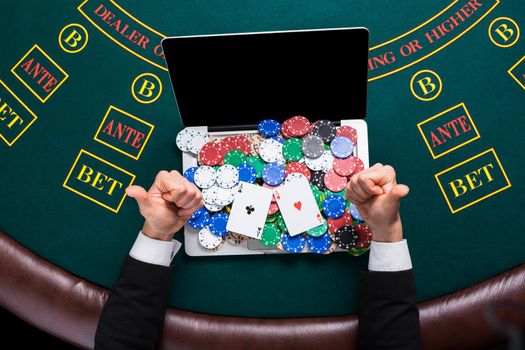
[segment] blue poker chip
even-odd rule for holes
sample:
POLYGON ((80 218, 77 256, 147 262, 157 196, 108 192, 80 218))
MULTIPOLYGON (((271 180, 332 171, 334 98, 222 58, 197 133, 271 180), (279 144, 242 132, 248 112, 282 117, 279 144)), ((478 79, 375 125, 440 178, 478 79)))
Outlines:
POLYGON ((271 137, 276 135, 280 132, 281 126, 279 122, 275 120, 271 119, 266 119, 261 121, 258 125, 258 129, 261 135, 265 137, 271 137))
POLYGON ((204 207, 202 207, 197 210, 190 216, 189 220, 195 220, 203 214, 206 210, 204 207))
POLYGON ((358 211, 356 205, 352 203, 350 203, 350 208, 349 208, 351 216, 356 220, 360 221, 364 221, 364 220, 358 211))
POLYGON ((199 167, 191 167, 184 171, 183 175, 189 182, 194 183, 194 177, 195 173, 198 168, 199 167))
POLYGON ((257 177, 257 171, 253 165, 246 163, 241 163, 237 168, 239 175, 239 181, 245 181, 243 182, 253 183, 256 181, 257 177))
POLYGON ((277 141, 281 144, 284 144, 284 139, 278 136, 275 136, 271 137, 271 138, 277 141))
POLYGON ((331 141, 330 145, 330 149, 334 157, 339 158, 348 158, 353 152, 354 143, 348 138, 343 136, 337 136, 331 141))
POLYGON ((346 207, 345 199, 339 195, 334 194, 326 196, 322 206, 325 216, 329 218, 339 218, 344 214, 346 207))
POLYGON ((225 213, 217 213, 212 216, 210 220, 209 225, 210 230, 214 235, 219 236, 226 236, 228 232, 226 228, 229 216, 225 213))
POLYGON ((306 241, 305 237, 301 234, 296 235, 292 237, 287 232, 282 235, 281 242, 283 249, 289 253, 297 253, 301 252, 304 248, 306 243, 306 241))
POLYGON ((210 216, 207 210, 203 208, 200 208, 200 209, 196 211, 188 221, 188 224, 191 228, 196 229, 201 229, 205 227, 209 224, 210 220, 210 216), (196 213, 200 211, 200 214, 196 213))
POLYGON ((322 254, 329 250, 333 243, 332 239, 328 233, 323 234, 323 235, 318 237, 308 236, 306 240, 309 248, 312 252, 319 254, 322 254))
POLYGON ((286 176, 285 169, 283 165, 273 162, 275 163, 269 163, 264 166, 262 173, 262 178, 265 183, 271 186, 276 186, 282 183, 286 176))

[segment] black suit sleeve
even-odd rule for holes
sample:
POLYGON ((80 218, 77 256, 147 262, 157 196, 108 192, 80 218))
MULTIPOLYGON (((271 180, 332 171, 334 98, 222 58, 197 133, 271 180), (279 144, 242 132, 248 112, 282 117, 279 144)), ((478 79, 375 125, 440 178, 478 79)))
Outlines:
POLYGON ((420 336, 419 315, 416 303, 416 292, 414 278, 412 269, 398 272, 382 272, 366 271, 361 274, 361 294, 358 339, 358 349, 399 349, 408 350, 421 348, 420 336))
POLYGON ((102 311, 97 327, 95 338, 95 350, 144 349, 155 349, 161 337, 167 305, 171 275, 171 269, 167 267, 145 263, 134 259, 129 256, 125 259, 118 280, 110 290, 108 299, 102 311))

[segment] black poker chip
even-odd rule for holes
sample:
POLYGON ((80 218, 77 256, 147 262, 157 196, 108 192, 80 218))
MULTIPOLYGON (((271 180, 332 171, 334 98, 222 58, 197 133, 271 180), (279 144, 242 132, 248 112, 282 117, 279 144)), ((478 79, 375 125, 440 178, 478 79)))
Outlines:
POLYGON ((358 243, 359 238, 357 233, 355 229, 351 226, 344 226, 340 228, 335 232, 335 241, 338 246, 344 250, 348 250, 353 247, 358 243))
POLYGON ((326 189, 326 187, 324 183, 324 177, 325 173, 322 171, 311 171, 311 183, 319 189, 319 190, 324 192, 326 189))
POLYGON ((328 120, 319 120, 318 122, 313 125, 313 135, 320 136, 323 141, 323 142, 329 144, 336 135, 337 129, 334 123, 328 120))

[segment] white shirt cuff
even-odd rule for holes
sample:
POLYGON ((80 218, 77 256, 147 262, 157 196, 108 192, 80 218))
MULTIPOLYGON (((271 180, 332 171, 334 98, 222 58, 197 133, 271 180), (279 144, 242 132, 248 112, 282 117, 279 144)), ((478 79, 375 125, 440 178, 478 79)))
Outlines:
POLYGON ((406 239, 399 242, 389 243, 371 241, 368 269, 371 271, 383 271, 392 272, 412 269, 412 265, 407 243, 406 239))
POLYGON ((149 238, 140 231, 140 232, 129 254, 134 259, 147 263, 169 267, 175 254, 180 250, 181 243, 176 240, 169 241, 165 241, 149 238))

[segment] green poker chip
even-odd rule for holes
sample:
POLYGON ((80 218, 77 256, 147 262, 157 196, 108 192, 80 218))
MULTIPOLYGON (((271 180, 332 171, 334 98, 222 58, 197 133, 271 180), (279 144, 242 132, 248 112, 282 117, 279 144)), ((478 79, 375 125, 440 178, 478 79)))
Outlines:
POLYGON ((326 220, 323 217, 323 223, 320 225, 309 230, 307 230, 307 234, 314 237, 319 237, 326 233, 328 229, 328 225, 326 220))
POLYGON ((230 150, 224 157, 224 164, 228 164, 236 167, 245 162, 246 161, 246 157, 244 153, 242 151, 238 150, 230 150))
POLYGON ((322 208, 322 204, 326 196, 325 196, 324 192, 319 190, 316 186, 310 183, 310 187, 311 189, 317 204, 319 208, 322 208))
POLYGON ((348 250, 348 252, 349 254, 356 257, 360 256, 367 252, 369 250, 368 246, 367 248, 361 248, 353 247, 348 250))
POLYGON ((247 163, 251 165, 255 168, 257 176, 257 178, 262 178, 262 174, 265 163, 259 156, 251 156, 246 159, 246 163, 247 163))
POLYGON ((265 245, 271 247, 275 246, 280 241, 281 237, 281 232, 276 224, 272 223, 268 223, 266 224, 265 224, 260 242, 265 245))
POLYGON ((287 227, 281 214, 279 214, 277 220, 277 224, 280 230, 286 232, 288 231, 287 227))
POLYGON ((297 138, 290 138, 286 140, 285 140, 282 147, 283 157, 287 160, 291 162, 299 161, 303 157, 302 146, 302 140, 297 138))

